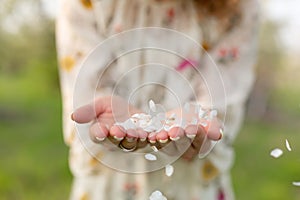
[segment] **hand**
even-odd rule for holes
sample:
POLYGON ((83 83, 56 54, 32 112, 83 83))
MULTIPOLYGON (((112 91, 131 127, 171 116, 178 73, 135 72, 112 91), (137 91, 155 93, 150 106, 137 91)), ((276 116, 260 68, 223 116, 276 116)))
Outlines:
MULTIPOLYGON (((221 139, 223 135, 223 127, 219 120, 215 117, 210 121, 201 120, 199 124, 195 125, 190 123, 184 129, 180 127, 175 127, 171 129, 167 132, 168 131, 161 131, 156 134, 156 138, 151 138, 153 142, 156 140, 155 146, 159 148, 165 147, 164 152, 171 154, 183 152, 182 158, 188 161, 192 160, 198 155, 200 151, 205 152, 210 145, 211 141, 217 141, 221 139), (187 148, 188 143, 191 145, 187 148), (203 125, 206 124, 206 126, 203 125), (170 138, 170 140, 167 139, 170 138)), ((166 115, 170 115, 170 113, 175 113, 177 116, 181 116, 181 111, 178 109, 170 112, 166 115)), ((185 115, 184 118, 189 122, 191 122, 192 116, 185 115)))
POLYGON ((75 122, 80 123, 87 123, 93 121, 93 123, 90 128, 90 138, 96 143, 100 143, 108 138, 111 142, 119 146, 121 142, 127 145, 129 150, 131 147, 144 147, 147 143, 144 141, 138 141, 138 137, 134 136, 138 132, 140 136, 147 134, 141 131, 137 130, 129 130, 125 131, 120 127, 112 124, 116 122, 122 122, 128 119, 132 115, 141 111, 131 105, 126 101, 120 97, 116 96, 100 97, 92 103, 81 107, 75 110, 71 117, 75 122))

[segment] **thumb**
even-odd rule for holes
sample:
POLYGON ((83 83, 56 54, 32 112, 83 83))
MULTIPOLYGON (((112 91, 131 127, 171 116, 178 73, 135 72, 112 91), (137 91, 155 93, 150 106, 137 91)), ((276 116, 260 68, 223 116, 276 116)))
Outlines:
POLYGON ((103 102, 98 99, 94 103, 88 104, 78 108, 72 113, 71 118, 74 121, 78 123, 87 123, 93 120, 99 115, 105 111, 105 107, 103 104, 103 102))

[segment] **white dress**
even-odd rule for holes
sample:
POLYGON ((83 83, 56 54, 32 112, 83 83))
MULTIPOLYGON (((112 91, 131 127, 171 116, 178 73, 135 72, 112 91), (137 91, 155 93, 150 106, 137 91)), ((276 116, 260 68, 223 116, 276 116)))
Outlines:
MULTIPOLYGON (((168 200, 180 200, 184 199, 197 200, 230 200, 234 199, 231 183, 230 172, 234 158, 234 153, 232 145, 242 123, 246 101, 254 80, 254 67, 256 55, 256 49, 258 13, 257 1, 251 0, 242 0, 240 22, 232 22, 232 29, 224 30, 216 18, 210 17, 204 21, 198 21, 196 11, 192 0, 171 0, 167 1, 145 0, 96 0, 92 1, 84 0, 61 0, 60 10, 57 19, 57 46, 61 86, 63 99, 63 114, 64 136, 65 142, 70 148, 69 163, 74 179, 70 199, 90 200, 146 200, 156 190, 160 190, 168 200), (73 94, 77 78, 84 59, 92 49, 101 42, 113 35, 131 29, 145 27, 161 27, 175 30, 186 35, 195 42, 201 44, 208 51, 209 55, 202 50, 197 49, 184 40, 178 41, 176 37, 172 37, 165 31, 158 35, 150 34, 141 40, 143 45, 165 46, 169 48, 174 48, 177 54, 151 49, 136 51, 118 58, 105 72, 102 67, 91 69, 90 77, 86 77, 87 83, 82 93, 84 103, 89 103, 89 99, 84 99, 95 90, 98 96, 116 94, 130 100, 135 106, 145 109, 147 102, 151 99, 169 109, 176 107, 175 94, 181 102, 198 101, 201 105, 212 106, 218 110, 220 117, 225 119, 224 137, 207 157, 189 162, 179 159, 173 163, 175 172, 171 177, 167 177, 163 169, 148 173, 134 174, 121 172, 110 168, 100 163, 86 151, 80 140, 70 116, 73 110, 73 94), (147 81, 158 83, 143 87, 133 94, 133 90, 147 81), (104 73, 101 79, 101 84, 97 85, 97 76, 100 72, 104 73), (186 87, 186 82, 190 83, 191 90, 186 87), (143 66, 134 70, 135 66, 143 66), (165 88, 171 88, 172 92, 165 88)), ((116 45, 106 47, 108 52, 120 53, 122 48, 133 48, 137 39, 127 37, 116 45)), ((99 62, 108 62, 114 55, 104 53, 99 62)), ((97 155, 102 156, 103 152, 98 152, 97 155)))

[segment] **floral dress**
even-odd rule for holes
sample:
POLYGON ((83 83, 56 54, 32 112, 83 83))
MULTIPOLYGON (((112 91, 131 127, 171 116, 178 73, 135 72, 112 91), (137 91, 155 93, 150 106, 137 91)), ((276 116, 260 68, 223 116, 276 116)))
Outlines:
MULTIPOLYGON (((159 189, 168 200, 233 200, 234 196, 231 183, 230 172, 234 159, 234 153, 232 145, 242 123, 246 101, 254 80, 254 68, 256 53, 258 10, 257 0, 242 0, 240 4, 242 12, 238 20, 231 20, 231 29, 223 29, 217 18, 212 17, 199 21, 193 0, 170 0, 166 1, 150 0, 61 0, 59 13, 57 17, 57 46, 61 86, 63 102, 63 122, 64 140, 70 148, 69 159, 70 168, 74 178, 70 200, 146 200, 155 191, 159 189), (135 52, 119 58, 105 71, 99 67, 90 68, 89 77, 84 77, 87 83, 82 93, 83 103, 89 103, 92 99, 84 99, 87 93, 95 90, 98 96, 111 95, 112 92, 125 98, 129 98, 129 93, 148 79, 158 83, 141 89, 132 98, 132 102, 135 106, 145 109, 148 100, 152 99, 170 109, 176 106, 172 93, 165 89, 162 84, 172 89, 181 102, 197 101, 202 105, 213 105, 219 112, 220 117, 225 119, 224 137, 204 159, 197 158, 190 162, 179 159, 172 164, 176 172, 170 177, 166 177, 164 169, 146 173, 134 174, 117 171, 102 164, 94 157, 89 154, 79 138, 74 124, 69 117, 74 109, 73 98, 76 82, 84 60, 91 50, 97 45, 111 36, 134 28, 157 27, 167 28, 182 33, 204 47, 200 50, 195 49, 184 40, 178 41, 170 36, 164 31, 159 35, 152 34, 142 40, 149 44, 166 45, 174 47, 182 56, 178 56, 168 52, 160 52, 150 49, 135 52), (144 67, 136 72, 132 71, 129 77, 123 76, 135 66, 144 65, 149 63, 160 63, 151 67, 144 67), (104 73, 101 83, 95 88, 91 86, 96 84, 100 71, 104 73), (178 73, 174 74, 167 70, 160 70, 158 66, 167 66, 178 73), (187 79, 195 95, 183 85, 187 79), (195 75, 195 68, 201 71, 201 76, 195 75), (211 95, 216 101, 210 102, 211 95), (183 77, 178 79, 178 74, 183 77)), ((106 47, 108 52, 118 52, 122 45, 129 46, 134 43, 135 38, 126 38, 115 45, 106 47)), ((103 53, 99 60, 105 62, 111 55, 103 53)), ((100 150, 96 155, 105 156, 100 150)))

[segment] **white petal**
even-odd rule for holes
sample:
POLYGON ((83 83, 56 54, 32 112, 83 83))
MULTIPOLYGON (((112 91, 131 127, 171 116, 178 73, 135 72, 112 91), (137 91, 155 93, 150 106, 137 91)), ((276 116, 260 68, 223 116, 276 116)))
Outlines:
POLYGON ((204 121, 203 121, 198 124, 202 125, 200 126, 207 127, 208 123, 204 121))
POLYGON ((147 132, 151 132, 156 131, 156 127, 151 125, 152 126, 149 126, 143 127, 143 130, 147 132))
POLYGON ((166 119, 166 117, 165 113, 161 113, 163 112, 157 114, 157 118, 162 121, 166 119))
POLYGON ((167 200, 167 198, 159 191, 157 190, 155 191, 150 195, 149 200, 167 200))
POLYGON ((283 151, 281 149, 277 148, 276 148, 272 150, 270 154, 272 157, 276 158, 280 157, 283 153, 283 151))
POLYGON ((153 100, 150 100, 149 103, 149 107, 151 111, 156 112, 156 106, 153 100))
POLYGON ((185 103, 183 108, 184 110, 184 112, 188 113, 190 109, 190 104, 189 103, 185 103))
POLYGON ((150 195, 149 200, 160 200, 163 195, 162 194, 160 191, 157 190, 155 191, 150 195))
POLYGON ((156 146, 151 146, 151 148, 152 148, 154 152, 158 152, 158 150, 156 146))
POLYGON ((168 132, 171 128, 171 126, 165 125, 164 125, 163 129, 168 132))
POLYGON ((170 175, 171 177, 174 171, 174 167, 171 165, 166 165, 165 168, 165 172, 166 176, 170 177, 170 175))
POLYGON ((126 120, 125 122, 121 123, 121 125, 124 129, 128 130, 129 129, 136 129, 137 128, 133 121, 130 119, 126 120))
POLYGON ((175 119, 177 117, 175 113, 171 113, 171 115, 167 118, 169 119, 173 119, 174 118, 175 119))
POLYGON ((210 113, 210 118, 212 119, 217 116, 217 110, 212 110, 210 113))
POLYGON ((193 118, 191 122, 192 125, 197 125, 198 121, 198 119, 197 118, 193 118))
POLYGON ((196 104, 195 107, 194 113, 198 115, 200 108, 201 108, 200 105, 196 104))
POLYGON ((206 113, 201 107, 199 110, 198 116, 199 118, 203 118, 206 113))
POLYGON ((155 155, 148 153, 146 154, 145 155, 145 159, 150 160, 148 161, 153 161, 157 160, 157 157, 155 155))
POLYGON ((285 141, 287 150, 289 151, 293 151, 292 150, 289 143, 287 139, 285 141))
POLYGON ((300 182, 293 182, 292 184, 295 186, 300 186, 300 182))

